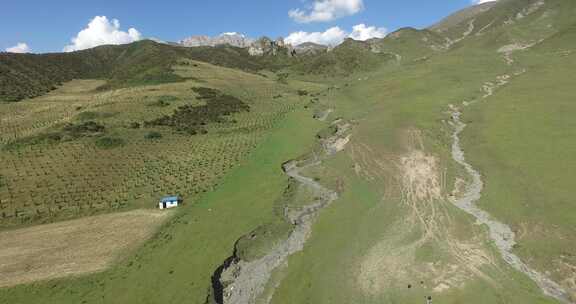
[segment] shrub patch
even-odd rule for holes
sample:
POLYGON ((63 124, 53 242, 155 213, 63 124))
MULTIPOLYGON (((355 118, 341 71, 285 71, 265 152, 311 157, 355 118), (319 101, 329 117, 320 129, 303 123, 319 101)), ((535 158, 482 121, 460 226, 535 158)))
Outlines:
POLYGON ((170 127, 178 131, 193 135, 200 133, 207 133, 205 126, 209 123, 221 123, 226 121, 224 117, 236 113, 249 111, 250 107, 241 100, 231 95, 227 95, 216 89, 201 87, 196 87, 191 89, 198 95, 197 99, 205 101, 204 105, 194 106, 196 105, 188 105, 180 106, 171 116, 164 116, 155 120, 146 122, 145 126, 165 126, 170 127))

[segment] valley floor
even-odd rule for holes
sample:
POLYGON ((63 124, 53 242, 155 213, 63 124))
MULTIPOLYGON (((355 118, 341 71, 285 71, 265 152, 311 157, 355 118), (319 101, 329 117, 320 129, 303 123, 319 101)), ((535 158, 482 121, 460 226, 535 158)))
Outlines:
MULTIPOLYGON (((151 226, 133 239, 151 235, 147 242, 106 270, 88 275, 55 279, 0 289, 0 303, 113 303, 281 304, 428 303, 576 303, 576 224, 573 182, 576 178, 575 87, 573 77, 576 52, 565 52, 563 41, 575 41, 573 33, 549 36, 546 28, 540 42, 511 52, 501 52, 500 40, 477 34, 467 44, 432 56, 387 64, 340 78, 289 77, 280 81, 271 73, 257 75, 195 62, 175 66, 175 72, 188 80, 181 83, 114 91, 108 95, 96 94, 77 104, 104 115, 86 114, 114 129, 110 135, 126 139, 126 144, 114 150, 96 150, 92 138, 82 138, 82 146, 40 146, 68 161, 76 159, 88 168, 107 164, 87 162, 78 152, 87 147, 104 161, 136 152, 119 171, 126 178, 113 182, 122 193, 101 191, 129 209, 144 209, 163 191, 183 191, 194 198, 173 213, 154 234, 151 226), (207 133, 189 137, 163 128, 154 129, 163 135, 161 142, 147 141, 144 129, 127 129, 125 121, 167 115, 186 102, 203 106, 204 100, 190 95, 190 87, 213 87, 246 101, 251 111, 233 114, 224 123, 207 125, 207 133), (176 98, 168 108, 152 108, 166 103, 165 93, 176 98), (164 145, 179 147, 178 153, 165 153, 164 145), (126 114, 134 102, 142 112, 126 114), (152 172, 169 178, 145 179, 152 172), (125 173, 139 167, 146 169, 135 174, 125 173), (156 187, 142 186, 151 181, 156 187)), ((66 113, 66 101, 46 95, 26 104, 9 106, 11 113, 25 125, 4 117, 0 124, 24 137, 45 129, 19 115, 25 106, 39 109, 32 114, 50 120, 41 106, 57 106, 66 121, 77 122, 81 113, 66 113)), ((31 168, 43 168, 34 178, 42 182, 50 170, 33 164, 48 164, 33 147, 9 151, 0 155, 12 167, 0 170, 14 184, 31 168), (36 163, 23 167, 31 155, 36 163)), ((11 215, 5 226, 43 222, 40 215, 22 223, 14 208, 41 209, 43 203, 56 207, 61 200, 34 196, 32 205, 5 204, 11 215)), ((12 256, 15 236, 40 229, 36 227, 0 232, 0 255, 12 256)), ((127 215, 105 205, 101 220, 127 215)), ((76 180, 54 184, 37 182, 26 185, 65 188, 76 180)), ((0 193, 18 197, 27 194, 5 186, 0 193)), ((88 218, 53 224, 55 228, 96 218, 88 218)), ((78 91, 59 92, 77 101, 78 91)), ((87 237, 79 246, 100 241, 87 237)), ((87 193, 65 193, 86 197, 87 193)), ((75 172, 75 177, 91 178, 75 172)), ((75 83, 90 86, 93 82, 75 83)))

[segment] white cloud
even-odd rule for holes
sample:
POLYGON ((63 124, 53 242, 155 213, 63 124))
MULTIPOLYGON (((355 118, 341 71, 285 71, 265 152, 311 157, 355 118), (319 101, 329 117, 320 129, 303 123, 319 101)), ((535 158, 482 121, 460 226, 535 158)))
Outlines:
POLYGON ((369 26, 369 27, 364 24, 359 24, 355 26, 354 25, 352 33, 348 36, 351 38, 357 40, 361 40, 363 41, 374 38, 382 38, 386 36, 387 30, 384 28, 378 28, 374 26, 369 26))
POLYGON ((298 45, 307 42, 313 42, 318 44, 329 45, 336 45, 340 43, 347 37, 347 33, 338 27, 333 27, 323 32, 306 32, 302 31, 291 33, 286 39, 285 37, 285 42, 294 45, 298 45))
POLYGON ((72 44, 64 47, 64 51, 68 52, 86 49, 101 45, 114 44, 124 44, 134 42, 142 39, 142 35, 136 29, 131 28, 126 32, 120 30, 120 22, 116 19, 108 20, 107 16, 95 16, 89 23, 87 27, 78 33, 76 37, 71 39, 72 44))
POLYGON ((5 49, 6 52, 15 53, 28 53, 31 51, 29 47, 26 43, 19 42, 16 46, 10 47, 5 49))
POLYGON ((387 30, 384 28, 378 28, 374 26, 367 26, 364 24, 359 24, 354 26, 351 32, 347 32, 339 27, 333 27, 323 32, 306 32, 302 31, 291 33, 284 41, 295 46, 307 42, 311 42, 325 45, 334 46, 340 44, 344 39, 349 38, 364 41, 373 38, 383 38, 386 34, 387 30))
POLYGON ((494 2, 498 0, 472 0, 473 4, 481 4, 490 2, 494 2))
POLYGON ((304 10, 300 9, 293 9, 288 12, 289 16, 298 23, 322 22, 331 21, 346 16, 353 15, 363 10, 364 6, 363 0, 314 0, 314 3, 308 8, 304 10))

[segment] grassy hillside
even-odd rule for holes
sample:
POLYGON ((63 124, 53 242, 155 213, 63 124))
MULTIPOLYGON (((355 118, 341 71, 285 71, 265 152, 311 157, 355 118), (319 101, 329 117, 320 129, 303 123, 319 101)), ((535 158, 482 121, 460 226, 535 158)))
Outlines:
POLYGON ((297 63, 288 68, 299 75, 307 76, 308 75, 324 77, 331 77, 336 76, 340 77, 349 75, 355 72, 364 72, 372 70, 388 61, 394 60, 394 57, 387 54, 380 54, 373 52, 369 43, 348 39, 329 52, 309 56, 305 56, 297 63))
POLYGON ((74 78, 90 77, 95 78, 105 77, 107 75, 106 70, 110 63, 104 57, 102 61, 96 59, 90 62, 85 62, 80 54, 73 54, 69 55, 57 54, 36 55, 32 54, 20 54, 0 53, 0 101, 17 101, 29 97, 33 97, 41 95, 74 78))
POLYGON ((438 34, 428 30, 419 30, 412 28, 404 28, 390 34, 386 37, 382 39, 376 39, 370 42, 373 48, 378 52, 392 55, 398 63, 409 63, 415 60, 424 60, 429 56, 447 49, 445 38, 438 34))
MULTIPOLYGON (((265 255, 281 247, 305 221, 287 221, 291 208, 310 208, 311 233, 302 247, 273 270, 250 303, 511 303, 560 303, 559 298, 546 295, 527 267, 559 284, 564 303, 576 302, 574 189, 576 145, 573 71, 576 53, 576 3, 568 0, 502 0, 478 11, 466 12, 441 24, 441 32, 405 28, 382 39, 363 42, 348 40, 329 53, 295 57, 248 57, 244 50, 232 48, 176 48, 148 42, 93 50, 99 59, 109 56, 126 69, 103 70, 99 80, 75 80, 45 95, 18 103, 0 103, 1 163, 9 165, 0 168, 0 199, 6 226, 31 224, 122 209, 148 208, 165 192, 191 198, 156 236, 135 253, 102 273, 0 289, 0 299, 13 303, 101 303, 212 303, 213 288, 254 286, 233 281, 245 266, 274 264, 265 255), (522 268, 504 258, 493 229, 482 223, 461 205, 467 199, 489 214, 485 216, 510 226, 515 235, 502 233, 518 242, 510 250, 526 264, 522 268), (300 172, 308 179, 339 194, 339 199, 317 211, 309 203, 323 199, 282 172, 281 165, 294 158, 314 163, 300 172), (220 282, 219 273, 234 256, 240 268, 220 282), (459 140, 476 178, 457 160, 459 140), (335 143, 328 140, 345 123, 350 136, 335 143), (336 143, 342 150, 333 154, 322 154, 318 141, 326 148, 336 143), (458 134, 455 110, 461 111, 466 128, 458 134), (474 196, 475 178, 482 180, 479 197, 474 196)), ((257 282, 269 273, 260 270, 250 278, 257 282)))
POLYGON ((430 30, 441 33, 449 30, 457 26, 462 23, 467 21, 488 10, 493 7, 497 3, 492 1, 481 4, 468 7, 453 14, 445 18, 439 22, 429 27, 430 30))
POLYGON ((84 301, 88 303, 204 303, 208 294, 210 278, 214 271, 230 254, 233 243, 249 231, 273 218, 272 210, 274 201, 286 186, 287 180, 280 169, 280 164, 307 151, 311 146, 314 136, 320 125, 312 119, 308 112, 298 111, 291 114, 266 135, 251 154, 221 182, 216 191, 211 192, 194 204, 189 203, 179 210, 179 214, 135 255, 127 259, 110 271, 86 277, 59 280, 32 285, 0 290, 0 299, 13 303, 36 303, 40 295, 44 303, 76 303, 84 301), (167 285, 159 289, 158 285, 167 285))
POLYGON ((172 73, 171 66, 175 64, 179 58, 185 58, 197 60, 217 65, 235 68, 247 71, 256 71, 263 68, 262 64, 257 63, 244 49, 225 47, 210 48, 206 47, 196 48, 186 48, 157 43, 149 40, 145 40, 126 45, 114 46, 102 46, 91 49, 68 53, 42 54, 41 55, 0 53, 0 101, 16 101, 26 98, 38 96, 56 88, 64 82, 74 79, 104 79, 109 82, 99 89, 117 88, 138 85, 146 85, 182 81, 183 79, 172 73))
POLYGON ((576 152, 573 116, 576 112, 573 101, 574 91, 574 81, 569 75, 574 68, 574 53, 576 46, 573 39, 575 32, 573 27, 559 33, 532 50, 518 56, 518 65, 529 67, 527 72, 492 97, 484 104, 475 106, 465 118, 471 122, 469 131, 466 135, 466 146, 472 159, 487 177, 487 184, 481 204, 484 208, 512 225, 519 237, 518 253, 542 271, 549 271, 553 278, 574 290, 574 266, 576 262, 574 251, 576 219, 571 211, 576 208, 572 186, 576 164, 572 155, 576 152))
POLYGON ((286 68, 301 74, 324 75, 344 75, 352 71, 365 71, 382 62, 382 56, 372 53, 368 44, 350 40, 339 46, 333 52, 310 56, 292 57, 282 52, 276 55, 250 56, 247 50, 228 46, 188 48, 157 43, 149 40, 123 45, 102 46, 91 49, 68 53, 42 54, 22 54, 0 53, 0 101, 17 101, 27 98, 39 96, 57 88, 64 82, 74 79, 99 79, 106 80, 106 84, 98 88, 100 91, 142 85, 150 85, 174 82, 181 82, 185 79, 173 73, 172 67, 181 59, 190 59, 249 72, 256 72, 266 69, 275 71, 286 68))
POLYGON ((260 76, 195 61, 186 61, 174 68, 180 79, 193 79, 170 84, 141 86, 104 92, 93 91, 104 82, 91 80, 75 80, 48 94, 25 102, 1 104, 0 152, 2 184, 0 188, 0 227, 47 222, 67 218, 125 209, 154 207, 154 203, 161 195, 176 194, 186 195, 192 199, 213 188, 221 177, 246 156, 266 133, 288 112, 293 111, 301 99, 295 89, 260 76))
POLYGON ((573 35, 574 4, 570 1, 546 1, 545 5, 519 18, 517 14, 535 2, 521 1, 500 1, 500 11, 476 15, 477 20, 514 17, 512 23, 487 29, 480 35, 469 35, 451 50, 434 56, 426 62, 395 70, 385 69, 349 86, 323 101, 336 109, 336 115, 357 118, 358 123, 348 153, 325 165, 327 171, 343 178, 347 189, 341 200, 322 215, 314 228, 315 233, 302 253, 292 257, 288 268, 277 271, 281 282, 271 303, 417 303, 430 295, 435 303, 556 303, 553 299, 545 297, 534 283, 504 263, 487 236, 486 226, 473 226, 474 220, 443 201, 459 192, 454 177, 468 178, 459 167, 451 165, 448 109, 450 104, 457 106, 475 100, 479 102, 465 109, 465 121, 470 125, 464 134, 465 150, 487 184, 479 205, 495 217, 511 225, 517 236, 518 243, 514 251, 539 272, 547 274, 567 290, 568 303, 576 300, 574 277, 574 231, 572 175, 574 133, 571 128, 574 111, 571 100, 573 81, 568 75, 575 50, 573 35), (431 199, 423 192, 423 198, 414 202, 410 199, 411 186, 404 183, 422 178, 426 190, 434 184, 434 173, 446 178, 438 184, 447 198, 431 199), (419 166, 426 176, 417 177, 402 165, 415 149, 435 158, 440 173, 423 161, 419 166), (541 40, 536 46, 511 53, 512 61, 506 61, 500 47, 514 43, 527 44, 541 40), (496 89, 503 76, 522 73, 500 89, 496 89), (494 96, 481 99, 492 91, 494 96))

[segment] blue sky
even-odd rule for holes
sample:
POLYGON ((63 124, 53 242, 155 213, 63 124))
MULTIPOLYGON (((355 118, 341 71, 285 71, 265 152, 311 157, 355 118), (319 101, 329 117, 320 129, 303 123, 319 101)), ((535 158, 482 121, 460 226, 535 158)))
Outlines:
POLYGON ((240 32, 252 37, 266 35, 271 37, 286 36, 296 31, 313 32, 321 32, 336 26, 349 33, 354 25, 363 24, 392 31, 405 26, 421 28, 429 25, 454 11, 471 5, 471 0, 292 0, 256 0, 240 1, 236 0, 184 1, 109 0, 89 1, 53 0, 5 0, 0 11, 0 51, 13 46, 20 42, 26 43, 32 52, 48 52, 61 51, 96 16, 107 16, 109 20, 118 19, 121 31, 126 31, 130 28, 134 28, 144 37, 155 37, 169 41, 176 41, 185 37, 198 34, 215 35, 225 32, 240 32), (311 13, 315 4, 319 5, 316 10, 327 10, 335 15, 324 18, 315 18, 311 13), (289 10, 299 9, 304 18, 289 17, 289 10), (347 7, 348 3, 360 4, 360 9, 347 7), (340 11, 327 7, 331 5, 340 5, 340 11))

